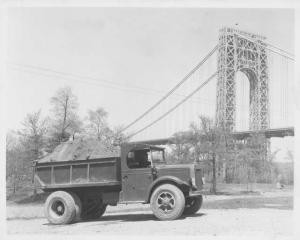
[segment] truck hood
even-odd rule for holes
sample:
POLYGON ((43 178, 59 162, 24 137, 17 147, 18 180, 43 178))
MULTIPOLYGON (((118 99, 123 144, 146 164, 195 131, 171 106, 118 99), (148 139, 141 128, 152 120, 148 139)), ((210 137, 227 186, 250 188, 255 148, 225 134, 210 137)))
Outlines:
POLYGON ((171 165, 160 165, 156 166, 157 172, 157 177, 170 176, 176 177, 185 182, 189 182, 192 176, 194 176, 194 165, 192 164, 173 164, 171 165))

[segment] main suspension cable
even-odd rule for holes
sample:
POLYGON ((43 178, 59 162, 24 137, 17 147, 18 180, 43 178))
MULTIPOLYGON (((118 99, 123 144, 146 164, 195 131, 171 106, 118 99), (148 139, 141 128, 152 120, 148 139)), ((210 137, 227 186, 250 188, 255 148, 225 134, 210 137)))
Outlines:
POLYGON ((248 37, 242 34, 237 33, 237 35, 238 35, 243 38, 249 41, 253 42, 258 45, 267 49, 270 50, 270 51, 280 55, 283 57, 287 58, 294 61, 295 60, 293 54, 287 52, 268 43, 264 43, 267 45, 263 45, 265 44, 259 42, 255 39, 248 37), (272 47, 278 49, 283 52, 285 52, 285 54, 279 52, 274 50, 274 49, 270 48, 272 47), (288 56, 289 55, 291 56, 288 56))
POLYGON ((122 132, 126 130, 144 117, 148 114, 159 105, 168 97, 179 87, 186 81, 190 78, 190 76, 194 74, 209 58, 209 57, 213 55, 214 52, 218 49, 218 45, 216 45, 201 61, 201 62, 196 65, 182 80, 178 83, 166 94, 161 98, 153 105, 147 110, 133 121, 125 127, 122 130, 122 132))
POLYGON ((168 115, 172 112, 182 104, 188 100, 190 98, 197 92, 201 89, 211 80, 217 75, 217 72, 216 72, 213 74, 204 82, 192 92, 188 95, 182 100, 170 109, 165 113, 156 119, 152 122, 141 129, 130 135, 129 138, 131 138, 136 135, 140 133, 153 125, 168 115))

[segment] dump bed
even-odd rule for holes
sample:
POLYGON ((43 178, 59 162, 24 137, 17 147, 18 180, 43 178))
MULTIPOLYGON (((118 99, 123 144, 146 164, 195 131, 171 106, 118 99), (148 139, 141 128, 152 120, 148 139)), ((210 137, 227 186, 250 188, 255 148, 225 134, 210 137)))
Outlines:
POLYGON ((104 186, 121 185, 121 174, 120 157, 110 157, 108 158, 95 159, 81 160, 65 161, 55 162, 37 162, 35 166, 35 181, 40 185, 42 189, 64 188, 77 187, 104 186))

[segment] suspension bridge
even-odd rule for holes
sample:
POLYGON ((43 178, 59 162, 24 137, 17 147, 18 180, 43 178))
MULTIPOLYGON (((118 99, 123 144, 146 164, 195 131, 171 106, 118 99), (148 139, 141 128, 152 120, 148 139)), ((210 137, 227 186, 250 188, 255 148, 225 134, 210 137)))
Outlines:
MULTIPOLYGON (((132 121, 123 128, 123 132, 131 136, 131 141, 138 142, 145 142, 153 144, 163 144, 172 143, 173 135, 178 132, 188 131, 191 123, 199 121, 199 116, 204 115, 213 119, 216 125, 230 130, 236 139, 245 139, 253 132, 263 133, 268 138, 278 138, 294 135, 293 120, 293 103, 294 55, 270 43, 266 37, 232 28, 225 27, 219 30, 219 38, 214 45, 186 75, 171 88, 168 92, 156 91, 160 98, 149 106, 138 116, 132 116, 132 121)), ((83 83, 97 85, 101 82, 103 86, 124 89, 112 82, 101 79, 40 67, 17 63, 10 63, 11 68, 27 72, 49 76, 61 77, 75 81, 79 81, 83 83)), ((137 88, 143 92, 150 89, 137 88)))
POLYGON ((171 89, 155 103, 134 119, 122 130, 131 136, 132 141, 156 144, 169 144, 173 142, 173 135, 177 132, 181 132, 187 130, 192 122, 196 122, 200 114, 211 117, 217 126, 230 130, 236 139, 244 139, 254 132, 264 133, 267 138, 294 136, 293 119, 293 100, 292 96, 294 71, 294 55, 268 42, 266 37, 232 28, 223 27, 219 32, 219 42, 201 60, 198 64, 171 89), (151 136, 152 140, 145 140, 151 136))

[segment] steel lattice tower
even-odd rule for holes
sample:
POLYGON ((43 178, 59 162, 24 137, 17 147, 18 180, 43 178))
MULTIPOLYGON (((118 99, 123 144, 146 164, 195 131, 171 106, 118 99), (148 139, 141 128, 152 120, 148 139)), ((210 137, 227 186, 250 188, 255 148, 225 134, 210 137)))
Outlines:
POLYGON ((219 40, 218 61, 217 103, 216 114, 216 124, 218 126, 231 131, 235 131, 236 111, 236 73, 239 71, 243 72, 248 77, 250 84, 250 105, 249 122, 250 130, 259 130, 269 128, 269 113, 268 82, 269 78, 268 73, 268 69, 267 54, 264 41, 265 37, 234 29, 225 27, 220 30, 219 40))

